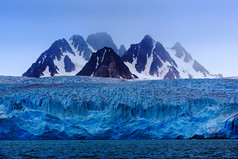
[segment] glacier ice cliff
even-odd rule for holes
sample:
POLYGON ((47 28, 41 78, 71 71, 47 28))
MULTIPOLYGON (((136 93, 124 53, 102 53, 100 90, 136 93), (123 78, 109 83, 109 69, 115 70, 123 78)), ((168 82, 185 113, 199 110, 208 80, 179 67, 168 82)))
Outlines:
POLYGON ((163 139, 216 138, 238 138, 238 80, 234 79, 186 79, 164 80, 147 80, 149 81, 115 79, 92 77, 63 77, 41 78, 13 77, 0 76, 0 139, 163 139))

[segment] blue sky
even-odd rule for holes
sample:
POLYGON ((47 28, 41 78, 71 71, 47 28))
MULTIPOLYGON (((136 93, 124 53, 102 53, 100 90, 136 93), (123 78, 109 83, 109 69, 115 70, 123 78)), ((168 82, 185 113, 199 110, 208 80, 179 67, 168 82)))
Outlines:
POLYGON ((165 47, 171 47, 175 42, 179 41, 189 53, 203 65, 212 73, 221 73, 225 76, 238 76, 238 0, 201 0, 197 1, 189 0, 99 0, 33 0, 0 0, 0 7, 0 75, 13 75, 17 76, 22 75, 39 56, 43 52, 56 40, 62 38, 69 38, 74 34, 78 34, 86 38, 89 34, 104 31, 108 32, 112 37, 117 46, 123 44, 128 48, 130 44, 139 42, 147 34, 151 35, 156 41, 160 41, 165 47))

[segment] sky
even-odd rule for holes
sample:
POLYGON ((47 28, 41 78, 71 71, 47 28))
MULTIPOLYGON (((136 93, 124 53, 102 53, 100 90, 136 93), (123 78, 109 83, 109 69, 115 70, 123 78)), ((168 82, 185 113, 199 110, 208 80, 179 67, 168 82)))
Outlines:
POLYGON ((81 35, 86 39, 89 34, 100 32, 106 32, 110 34, 118 48, 122 43, 128 49, 131 44, 140 42, 147 33, 155 40, 160 42, 166 47, 172 47, 178 40, 186 50, 209 71, 214 74, 221 73, 226 77, 233 76, 238 76, 238 0, 201 0, 197 1, 193 0, 37 0, 0 0, 0 75, 21 76, 42 53, 49 48, 55 40, 63 38, 69 39, 72 35, 77 34, 81 35))

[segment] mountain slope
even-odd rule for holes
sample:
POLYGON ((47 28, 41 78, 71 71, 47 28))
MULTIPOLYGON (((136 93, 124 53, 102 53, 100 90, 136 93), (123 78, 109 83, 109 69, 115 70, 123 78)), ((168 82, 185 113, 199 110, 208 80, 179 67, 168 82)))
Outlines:
POLYGON ((178 67, 177 68, 180 73, 180 78, 217 78, 220 76, 210 74, 208 70, 203 67, 199 62, 192 58, 192 57, 182 46, 178 41, 172 48, 167 48, 167 50, 170 54, 173 59, 175 60, 178 65, 178 67))
POLYGON ((116 45, 113 43, 112 39, 109 34, 105 33, 99 33, 93 34, 88 36, 87 41, 85 41, 83 37, 79 35, 73 35, 69 40, 61 39, 56 41, 52 44, 50 48, 43 53, 41 55, 37 60, 23 75, 29 77, 36 77, 59 76, 73 76, 77 74, 84 66, 90 58, 92 53, 93 52, 106 46, 111 46, 117 51, 116 45))
POLYGON ((155 41, 147 34, 140 43, 136 44, 132 44, 122 57, 123 60, 133 74, 137 75, 140 79, 166 79, 189 78, 213 78, 219 76, 212 75, 200 64, 195 60, 192 57, 179 43, 176 43, 175 46, 170 49, 165 49, 161 43, 155 41))
POLYGON ((161 43, 155 41, 148 35, 147 34, 139 44, 132 44, 125 54, 121 57, 125 63, 129 68, 133 74, 137 75, 140 78, 158 78, 171 79, 180 78, 179 73, 176 68, 177 68, 177 64, 176 63, 165 49, 161 43))
MULTIPOLYGON (((60 39, 60 40, 55 41, 48 50, 47 50, 43 53, 41 55, 37 60, 36 62, 32 64, 32 65, 23 75, 23 76, 34 77, 49 76, 53 76, 57 74, 59 74, 60 65, 65 62, 68 64, 70 63, 72 71, 73 70, 75 70, 75 65, 71 63, 73 62, 68 57, 76 56, 74 51, 72 49, 68 42, 64 39, 60 39), (57 62, 58 64, 58 65, 56 64, 57 62), (66 60, 65 58, 66 55, 66 60)), ((69 69, 67 68, 66 68, 67 70, 69 69)))
POLYGON ((93 53, 90 59, 82 69, 77 75, 78 77, 79 75, 86 76, 105 77, 119 78, 132 79, 137 77, 133 75, 132 75, 128 68, 121 59, 113 50, 112 48, 104 47, 104 48, 99 50, 95 53, 93 53))

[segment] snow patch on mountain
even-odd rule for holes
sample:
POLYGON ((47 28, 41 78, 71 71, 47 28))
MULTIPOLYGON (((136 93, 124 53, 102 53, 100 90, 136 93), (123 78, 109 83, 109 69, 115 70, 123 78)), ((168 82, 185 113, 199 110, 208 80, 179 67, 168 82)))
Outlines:
MULTIPOLYGON (((200 72, 196 72, 193 68, 193 64, 194 62, 193 60, 189 62, 184 62, 183 56, 180 58, 176 56, 174 55, 176 55, 176 51, 172 49, 168 48, 167 47, 167 51, 171 54, 169 55, 174 59, 178 66, 179 67, 177 67, 180 73, 180 78, 204 78, 204 74, 200 72)), ((209 78, 209 75, 208 76, 209 78)))
POLYGON ((129 68, 131 72, 139 77, 139 78, 144 79, 156 79, 173 78, 177 78, 177 72, 173 73, 171 73, 175 71, 171 71, 177 66, 176 64, 170 56, 168 52, 164 49, 163 45, 158 42, 154 40, 148 35, 147 34, 139 44, 133 44, 122 57, 125 63, 129 68))
POLYGON ((47 66, 45 70, 42 74, 44 74, 41 76, 47 77, 51 77, 51 74, 49 70, 49 66, 47 66))
POLYGON ((157 42, 148 35, 145 36, 139 44, 132 44, 128 50, 122 44, 118 50, 110 35, 104 32, 93 34, 88 36, 86 41, 81 35, 73 35, 69 40, 61 39, 54 42, 49 49, 44 52, 37 60, 23 75, 29 77, 38 77, 61 76, 73 76, 80 72, 90 58, 92 53, 105 47, 110 47, 119 55, 129 69, 131 73, 142 79, 166 79, 189 78, 214 78, 223 77, 220 75, 211 75, 200 63, 193 59, 191 55, 182 47, 180 43, 176 43, 172 48, 165 49, 161 43, 157 42))
POLYGON ((172 48, 165 49, 161 43, 157 42, 148 35, 146 35, 140 43, 131 45, 129 49, 125 53, 122 57, 125 63, 133 74, 137 75, 141 79, 165 79, 188 78, 217 78, 220 76, 210 74, 204 67, 195 60, 192 57, 181 45, 180 43, 176 43, 172 48))

